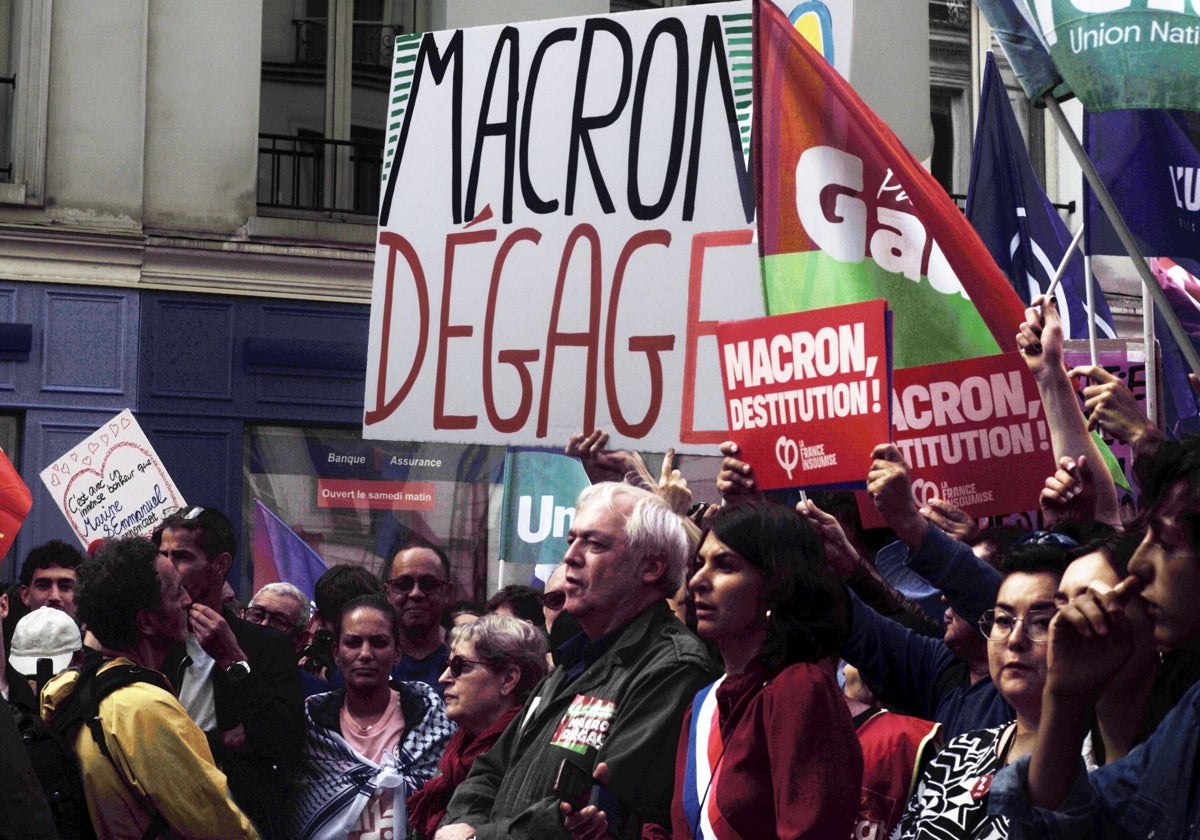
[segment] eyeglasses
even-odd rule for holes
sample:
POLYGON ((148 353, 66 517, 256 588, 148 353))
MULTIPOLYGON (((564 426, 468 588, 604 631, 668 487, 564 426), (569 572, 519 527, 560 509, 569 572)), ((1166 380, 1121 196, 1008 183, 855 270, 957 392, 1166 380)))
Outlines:
POLYGON ((245 620, 260 625, 264 624, 285 633, 293 633, 296 628, 294 621, 289 617, 281 613, 270 611, 254 605, 245 610, 244 615, 245 620))
POLYGON ((1067 549, 1078 547, 1078 542, 1069 536, 1051 531, 1038 530, 1027 533, 1013 540, 1010 544, 1010 548, 1025 545, 1048 545, 1067 549))
POLYGON ((397 595, 406 594, 412 591, 415 585, 419 585, 421 592, 428 594, 434 594, 449 586, 450 582, 431 575, 424 575, 415 577, 410 575, 401 575, 387 581, 386 585, 391 592, 397 595))
POLYGON ((566 594, 564 590, 557 590, 544 593, 543 601, 546 608, 553 610, 561 610, 565 604, 566 594))
POLYGON ((1031 611, 1023 617, 1016 617, 1005 612, 992 609, 983 613, 978 622, 979 628, 984 637, 991 641, 1001 642, 1007 640, 1015 630, 1018 623, 1020 623, 1026 638, 1035 643, 1045 643, 1049 637, 1051 622, 1056 614, 1057 610, 1045 610, 1031 611))
POLYGON ((480 667, 487 668, 488 664, 482 661, 470 660, 458 655, 453 655, 448 660, 447 667, 452 677, 459 678, 467 670, 466 666, 480 667))

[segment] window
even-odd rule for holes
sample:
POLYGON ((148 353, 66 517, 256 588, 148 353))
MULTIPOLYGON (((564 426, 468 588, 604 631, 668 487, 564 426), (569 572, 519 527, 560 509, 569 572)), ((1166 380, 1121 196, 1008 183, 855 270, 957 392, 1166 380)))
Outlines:
POLYGON ((384 134, 393 47, 396 36, 415 29, 415 0, 265 0, 263 7, 263 32, 258 189, 258 205, 263 208, 374 216, 378 207, 384 134))
POLYGON ((39 203, 43 197, 46 139, 46 105, 49 74, 51 0, 0 0, 0 203, 39 203))
POLYGON ((265 426, 247 426, 245 442, 243 509, 248 555, 255 555, 256 501, 284 522, 329 564, 356 563, 376 574, 399 546, 414 539, 428 541, 444 549, 450 558, 459 597, 483 598, 496 588, 500 568, 495 561, 498 521, 488 512, 498 507, 505 448, 474 445, 364 441, 358 431, 265 426))

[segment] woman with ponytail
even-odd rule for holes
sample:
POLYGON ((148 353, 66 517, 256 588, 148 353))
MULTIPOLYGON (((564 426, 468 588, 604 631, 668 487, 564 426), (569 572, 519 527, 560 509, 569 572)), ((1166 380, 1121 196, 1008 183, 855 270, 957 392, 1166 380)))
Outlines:
POLYGON ((848 838, 858 810, 862 778, 862 757, 848 708, 836 681, 831 657, 836 655, 847 633, 848 606, 843 588, 826 564, 821 539, 794 510, 761 500, 744 500, 725 506, 712 519, 688 580, 689 623, 719 650, 726 675, 698 693, 685 720, 679 748, 672 818, 675 838, 848 838))

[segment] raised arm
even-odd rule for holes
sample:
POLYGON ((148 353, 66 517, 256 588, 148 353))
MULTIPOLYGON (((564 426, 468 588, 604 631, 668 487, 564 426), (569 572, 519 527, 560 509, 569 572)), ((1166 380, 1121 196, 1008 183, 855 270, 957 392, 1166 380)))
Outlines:
POLYGON ((1096 444, 1089 431, 1063 360, 1063 329, 1053 300, 1038 296, 1026 311, 1026 320, 1021 325, 1016 340, 1026 362, 1038 385, 1045 411, 1055 458, 1086 456, 1088 479, 1095 489, 1096 504, 1095 515, 1097 520, 1120 528, 1119 508, 1115 487, 1096 444))
POLYGON ((868 489, 883 519, 910 548, 908 563, 913 570, 943 592, 952 607, 965 621, 974 622, 985 611, 993 606, 1001 576, 989 565, 975 556, 971 548, 931 524, 919 511, 912 495, 908 466, 895 444, 878 445, 872 452, 873 461, 868 477, 868 489))

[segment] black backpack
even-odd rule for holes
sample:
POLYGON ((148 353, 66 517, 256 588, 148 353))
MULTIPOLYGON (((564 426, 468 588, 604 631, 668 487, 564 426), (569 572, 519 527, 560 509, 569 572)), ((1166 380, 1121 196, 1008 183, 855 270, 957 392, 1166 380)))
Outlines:
MULTIPOLYGON (((85 664, 72 692, 56 711, 51 724, 46 724, 36 712, 12 704, 17 725, 34 771, 43 788, 61 840, 95 840, 96 836, 89 814, 78 760, 73 746, 80 729, 85 723, 102 754, 111 762, 112 757, 106 745, 98 713, 101 700, 120 688, 139 682, 146 682, 171 691, 164 677, 157 672, 132 665, 117 665, 97 673, 106 661, 97 655, 85 664)), ((142 840, 167 834, 168 826, 160 814, 156 813, 142 840)))

